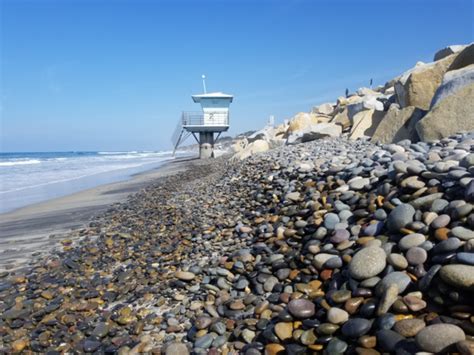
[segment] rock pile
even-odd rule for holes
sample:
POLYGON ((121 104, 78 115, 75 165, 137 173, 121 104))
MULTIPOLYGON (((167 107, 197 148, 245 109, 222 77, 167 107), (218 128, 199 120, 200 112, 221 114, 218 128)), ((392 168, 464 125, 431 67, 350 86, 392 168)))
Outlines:
POLYGON ((113 209, 82 233, 89 237, 61 251, 24 272, 0 275, 0 340, 4 351, 129 353, 146 352, 173 354, 235 353, 254 354, 358 353, 363 354, 433 352, 456 352, 472 355, 474 347, 474 210, 474 134, 463 134, 431 143, 402 141, 397 144, 376 145, 364 140, 353 141, 340 138, 328 138, 297 145, 286 145, 243 161, 202 162, 185 173, 162 181, 113 209))
POLYGON ((339 97, 335 103, 325 103, 313 108, 310 113, 300 112, 285 123, 275 128, 267 127, 258 132, 255 137, 260 141, 252 143, 245 140, 238 140, 236 158, 244 159, 256 152, 265 151, 279 145, 302 143, 326 137, 338 137, 345 133, 352 140, 364 137, 372 137, 373 141, 387 144, 409 139, 413 142, 437 140, 459 132, 474 130, 474 44, 463 46, 449 46, 437 52, 432 63, 417 63, 415 67, 381 86, 374 89, 362 88, 347 97, 339 97), (259 150, 254 149, 252 145, 259 145, 259 150))

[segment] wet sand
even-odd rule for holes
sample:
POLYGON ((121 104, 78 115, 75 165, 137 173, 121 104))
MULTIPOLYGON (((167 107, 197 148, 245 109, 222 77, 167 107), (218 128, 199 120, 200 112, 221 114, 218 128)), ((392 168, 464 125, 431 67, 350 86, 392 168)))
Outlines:
POLYGON ((130 194, 137 192, 144 187, 162 177, 168 176, 186 170, 189 164, 195 158, 182 158, 167 163, 155 169, 135 175, 130 180, 103 185, 76 193, 25 207, 8 213, 0 214, 0 271, 16 269, 26 265, 31 261, 44 254, 53 250, 63 238, 73 230, 79 231, 93 220, 95 216, 106 211, 116 203, 124 202, 130 194))

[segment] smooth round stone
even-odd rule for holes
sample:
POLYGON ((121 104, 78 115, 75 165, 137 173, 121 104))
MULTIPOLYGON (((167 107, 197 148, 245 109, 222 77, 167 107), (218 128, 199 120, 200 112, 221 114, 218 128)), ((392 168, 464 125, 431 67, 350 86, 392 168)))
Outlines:
POLYGON ((434 200, 431 206, 431 211, 438 213, 443 212, 445 208, 449 205, 449 201, 448 201, 444 199, 437 199, 435 200, 434 200))
POLYGON ((226 331, 226 327, 224 323, 222 322, 216 322, 211 326, 211 330, 215 332, 220 335, 223 335, 226 331))
POLYGON ((324 265, 324 267, 328 269, 332 269, 341 268, 343 264, 343 262, 341 258, 339 257, 332 257, 334 258, 330 258, 324 265))
POLYGON ((428 255, 426 250, 422 248, 418 247, 412 247, 406 252, 405 256, 409 264, 414 265, 419 265, 424 263, 427 259, 428 255))
POLYGON ((350 234, 347 230, 343 229, 337 229, 331 237, 330 240, 333 243, 340 243, 349 239, 350 238, 350 234))
POLYGON ((431 251, 432 254, 437 254, 448 253, 456 250, 462 245, 460 240, 456 237, 452 237, 445 240, 434 246, 434 247, 431 251))
POLYGON ((368 178, 355 177, 357 178, 352 179, 348 181, 349 187, 353 190, 361 190, 367 185, 371 182, 370 181, 368 178))
POLYGON ((314 331, 314 329, 309 329, 311 330, 307 330, 302 333, 300 339, 301 343, 305 345, 311 345, 315 343, 317 339, 317 337, 314 331))
POLYGON ((395 269, 402 270, 406 269, 408 266, 408 262, 406 258, 402 255, 401 254, 391 253, 387 258, 388 263, 394 267, 395 269))
POLYGON ((328 354, 344 354, 348 347, 347 343, 337 338, 332 338, 334 339, 331 339, 326 348, 325 352, 328 354))
POLYGON ((387 217, 388 216, 384 209, 377 209, 374 214, 374 216, 377 220, 382 221, 384 221, 387 217))
POLYGON ((408 223, 412 222, 415 214, 415 209, 409 204, 401 204, 391 211, 388 217, 387 222, 387 227, 390 231, 394 232, 398 232, 401 228, 405 227, 408 223))
POLYGON ((85 352, 90 352, 88 353, 94 352, 101 346, 101 342, 99 341, 88 339, 86 340, 85 341, 83 347, 85 352))
POLYGON ((389 284, 384 291, 381 296, 380 299, 377 309, 377 315, 381 315, 387 313, 390 308, 394 303, 397 299, 398 293, 398 287, 394 284, 389 284))
POLYGON ((402 298, 404 302, 411 311, 416 312, 417 312, 425 308, 426 308, 427 303, 422 299, 413 295, 408 295, 402 298))
POLYGON ((351 291, 347 290, 338 290, 331 294, 331 299, 333 302, 340 303, 347 301, 351 296, 351 291))
POLYGON ((284 341, 291 338, 293 333, 293 326, 292 322, 280 322, 275 325, 274 329, 275 333, 280 340, 284 341))
MULTIPOLYGON (((374 336, 368 335, 364 335, 358 339, 358 343, 363 347, 367 349, 371 349, 375 347, 376 345, 376 337, 374 336)), ((374 349, 373 351, 375 351, 374 349)))
POLYGON ((97 324, 93 331, 91 335, 95 336, 96 337, 101 338, 105 337, 108 333, 110 328, 108 324, 104 322, 101 322, 97 324))
POLYGON ((423 350, 429 352, 438 353, 443 351, 452 345, 460 341, 465 340, 465 334, 463 330, 459 327, 455 325, 451 324, 433 324, 435 325, 430 325, 421 330, 416 336, 416 342, 419 347, 423 350))
POLYGON ((457 350, 463 355, 470 355, 474 354, 474 341, 469 341, 465 340, 467 341, 461 341, 457 343, 456 344, 457 350))
POLYGON ((344 323, 348 320, 349 316, 348 312, 342 309, 335 307, 331 307, 328 311, 327 316, 327 320, 331 323, 336 324, 340 324, 344 323))
POLYGON ((199 330, 208 328, 211 324, 212 323, 212 319, 210 317, 204 316, 199 316, 201 317, 197 317, 195 323, 196 328, 199 329, 199 330))
POLYGON ((343 335, 344 335, 351 338, 357 338, 361 336, 366 334, 370 329, 372 324, 368 319, 362 318, 354 318, 350 319, 343 325, 341 330, 343 335))
POLYGON ((399 344, 405 339, 403 336, 392 330, 381 330, 376 333, 377 342, 377 346, 382 349, 386 352, 394 352, 399 344))
POLYGON ((392 272, 387 275, 377 284, 376 289, 376 294, 379 295, 383 294, 387 288, 391 285, 395 285, 397 287, 399 295, 407 288, 410 283, 410 277, 406 273, 402 272, 392 272))
POLYGON ((439 272, 441 279, 450 285, 458 288, 465 289, 470 291, 474 291, 474 266, 461 264, 452 264, 443 266, 439 272))
POLYGON ((374 277, 373 277, 363 280, 360 284, 361 287, 371 288, 375 287, 378 282, 380 282, 381 278, 377 276, 376 276, 374 277))
MULTIPOLYGON (((217 336, 214 340, 211 346, 215 348, 219 348, 226 343, 227 343, 228 340, 226 336, 224 336, 220 335, 222 336, 217 336)), ((242 333, 242 337, 244 337, 244 333, 246 337, 247 335, 247 334, 244 329, 244 331, 242 333)))
POLYGON ((398 247, 402 250, 408 250, 409 248, 418 246, 425 242, 426 240, 425 236, 422 234, 417 233, 413 233, 405 236, 403 238, 402 237, 398 243, 398 247))
POLYGON ((327 229, 331 230, 335 229, 335 227, 340 221, 340 219, 338 215, 334 213, 327 213, 325 216, 324 221, 324 225, 327 229))
POLYGON ((386 253, 382 248, 373 246, 375 247, 367 247, 360 250, 355 254, 351 261, 349 265, 349 271, 352 277, 356 279, 367 279, 375 276, 381 272, 385 268, 386 264, 386 253))
POLYGON ((380 221, 379 221, 375 223, 371 223, 364 228, 363 230, 363 234, 365 235, 372 236, 376 236, 380 234, 380 233, 383 229, 384 223, 380 221))
POLYGON ((281 268, 283 269, 279 269, 275 272, 275 276, 281 281, 287 279, 289 277, 291 270, 292 269, 286 268, 281 268))
POLYGON ((396 321, 395 317, 394 315, 390 313, 386 313, 386 314, 381 315, 376 319, 375 324, 376 328, 380 330, 385 329, 391 329, 394 325, 396 321))
POLYGON ((285 348, 283 345, 275 343, 270 343, 265 346, 265 354, 272 355, 276 355, 280 354, 285 353, 285 348))
POLYGON ((457 261, 461 263, 470 265, 474 265, 474 253, 462 252, 458 253, 457 252, 456 257, 457 261))
POLYGON ((315 313, 315 307, 314 303, 308 300, 301 298, 300 299, 296 299, 292 300, 288 303, 288 309, 289 313, 298 318, 307 318, 312 317, 315 313))
POLYGON ((195 274, 191 272, 182 271, 178 271, 173 275, 178 279, 184 281, 190 281, 194 279, 195 278, 195 274))
POLYGON ((189 355, 189 351, 186 346, 186 345, 182 343, 175 342, 168 345, 167 346, 165 351, 165 355, 189 355))
POLYGON ((210 334, 206 334, 201 337, 197 338, 194 343, 194 347, 197 348, 208 349, 211 345, 214 340, 214 337, 210 334))
POLYGON ((242 332, 241 337, 246 341, 244 342, 248 343, 248 344, 252 342, 252 341, 255 337, 255 332, 249 329, 244 329, 242 332))
POLYGON ((396 332, 405 337, 413 337, 417 335, 426 325, 425 323, 422 319, 418 319, 414 318, 415 319, 404 319, 397 322, 395 324, 393 328, 396 332))
POLYGON ((331 323, 323 323, 318 326, 317 331, 320 334, 327 335, 331 335, 336 332, 339 328, 339 326, 331 323))
POLYGON ((457 226, 459 227, 456 227, 451 230, 451 234, 455 237, 460 238, 458 239, 462 240, 466 241, 474 238, 474 231, 461 226, 457 226))
POLYGON ((271 292, 275 286, 275 285, 279 283, 279 279, 273 276, 269 276, 265 282, 264 281, 263 287, 266 292, 271 292))
POLYGON ((314 256, 313 262, 314 266, 316 266, 317 269, 322 269, 329 260, 334 258, 338 258, 336 255, 332 254, 322 253, 320 253, 314 256))
POLYGON ((440 215, 433 220, 430 225, 431 228, 436 229, 448 226, 450 222, 451 219, 449 215, 445 214, 441 214, 443 215, 440 215))
MULTIPOLYGON (((238 290, 243 290, 250 285, 248 280, 244 278, 240 278, 237 282, 234 287, 238 290)), ((285 269, 280 269, 283 270, 285 269)))

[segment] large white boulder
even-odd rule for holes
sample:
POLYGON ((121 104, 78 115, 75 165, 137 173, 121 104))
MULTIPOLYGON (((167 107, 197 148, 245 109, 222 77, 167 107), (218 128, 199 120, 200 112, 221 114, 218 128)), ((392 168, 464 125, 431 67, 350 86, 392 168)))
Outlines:
POLYGON ((405 139, 410 139, 413 143, 419 140, 415 127, 417 123, 424 115, 424 111, 413 106, 400 109, 395 105, 391 105, 389 109, 380 123, 372 136, 372 141, 386 144, 398 142, 405 139))
POLYGON ((463 69, 459 69, 456 73, 452 72, 446 79, 446 86, 442 85, 439 89, 434 100, 431 109, 425 117, 417 123, 416 129, 421 140, 426 141, 434 141, 453 134, 464 131, 470 131, 474 130, 474 83, 470 80, 472 74, 470 66, 463 69), (465 78, 460 74, 464 74, 465 78))
POLYGON ((300 112, 294 116, 290 120, 288 129, 288 133, 291 133, 305 130, 307 128, 313 124, 317 124, 318 122, 318 118, 316 114, 308 113, 304 112, 300 112))
POLYGON ((334 105, 330 103, 325 103, 318 106, 314 107, 313 106, 312 113, 330 116, 334 111, 334 105))
POLYGON ((248 142, 247 138, 239 138, 235 140, 234 141, 231 147, 234 153, 237 153, 242 151, 247 147, 248 143, 248 142))
POLYGON ((448 71, 455 70, 474 64, 474 43, 470 43, 472 44, 467 45, 463 50, 456 55, 454 60, 450 66, 449 65, 448 71))
POLYGON ((332 123, 321 123, 310 126, 306 130, 294 133, 289 135, 287 140, 287 144, 292 144, 303 143, 327 137, 337 137, 341 135, 342 131, 342 126, 332 123))
POLYGON ((233 158, 236 159, 243 160, 255 154, 268 151, 270 148, 270 146, 268 142, 264 140, 257 140, 253 142, 248 144, 244 149, 234 155, 233 158))
POLYGON ((440 60, 448 56, 461 51, 467 46, 465 45, 450 45, 436 52, 433 60, 436 61, 440 60))
POLYGON ((469 66, 456 70, 449 71, 444 75, 443 82, 437 90, 435 94, 431 103, 431 107, 433 107, 448 96, 454 94, 466 86, 474 83, 474 64, 469 65, 469 66))
POLYGON ((378 93, 378 92, 369 88, 364 87, 360 87, 356 92, 357 95, 362 96, 377 95, 378 93))
POLYGON ((348 114, 348 110, 345 106, 341 111, 337 113, 331 121, 331 123, 334 123, 339 125, 344 129, 350 127, 351 123, 351 121, 348 114))
POLYGON ((403 74, 395 83, 395 89, 398 102, 402 108, 410 106, 414 106, 426 110, 428 110, 435 92, 441 83, 445 73, 456 57, 456 54, 455 54, 438 61, 427 64, 418 65, 403 74))
POLYGON ((380 123, 386 113, 382 111, 377 111, 373 109, 360 112, 353 117, 353 125, 350 132, 349 138, 354 140, 359 138, 366 137, 371 137, 380 123))
POLYGON ((360 112, 366 110, 371 110, 382 111, 384 110, 384 106, 382 102, 376 99, 379 97, 383 97, 380 94, 376 96, 368 96, 362 97, 361 101, 357 103, 347 105, 348 113, 349 118, 352 119, 360 112))

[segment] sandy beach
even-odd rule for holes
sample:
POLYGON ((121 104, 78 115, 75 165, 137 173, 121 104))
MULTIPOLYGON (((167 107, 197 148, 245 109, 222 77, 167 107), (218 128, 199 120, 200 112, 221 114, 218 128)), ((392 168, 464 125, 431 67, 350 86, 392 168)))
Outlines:
POLYGON ((152 170, 132 176, 129 180, 103 185, 66 196, 31 205, 8 213, 0 214, 0 270, 13 270, 24 266, 30 261, 50 252, 67 234, 70 238, 72 230, 76 236, 80 237, 80 230, 89 224, 94 218, 107 210, 114 204, 126 201, 127 197, 160 178, 175 174, 186 170, 189 164, 195 158, 179 158, 152 170))

